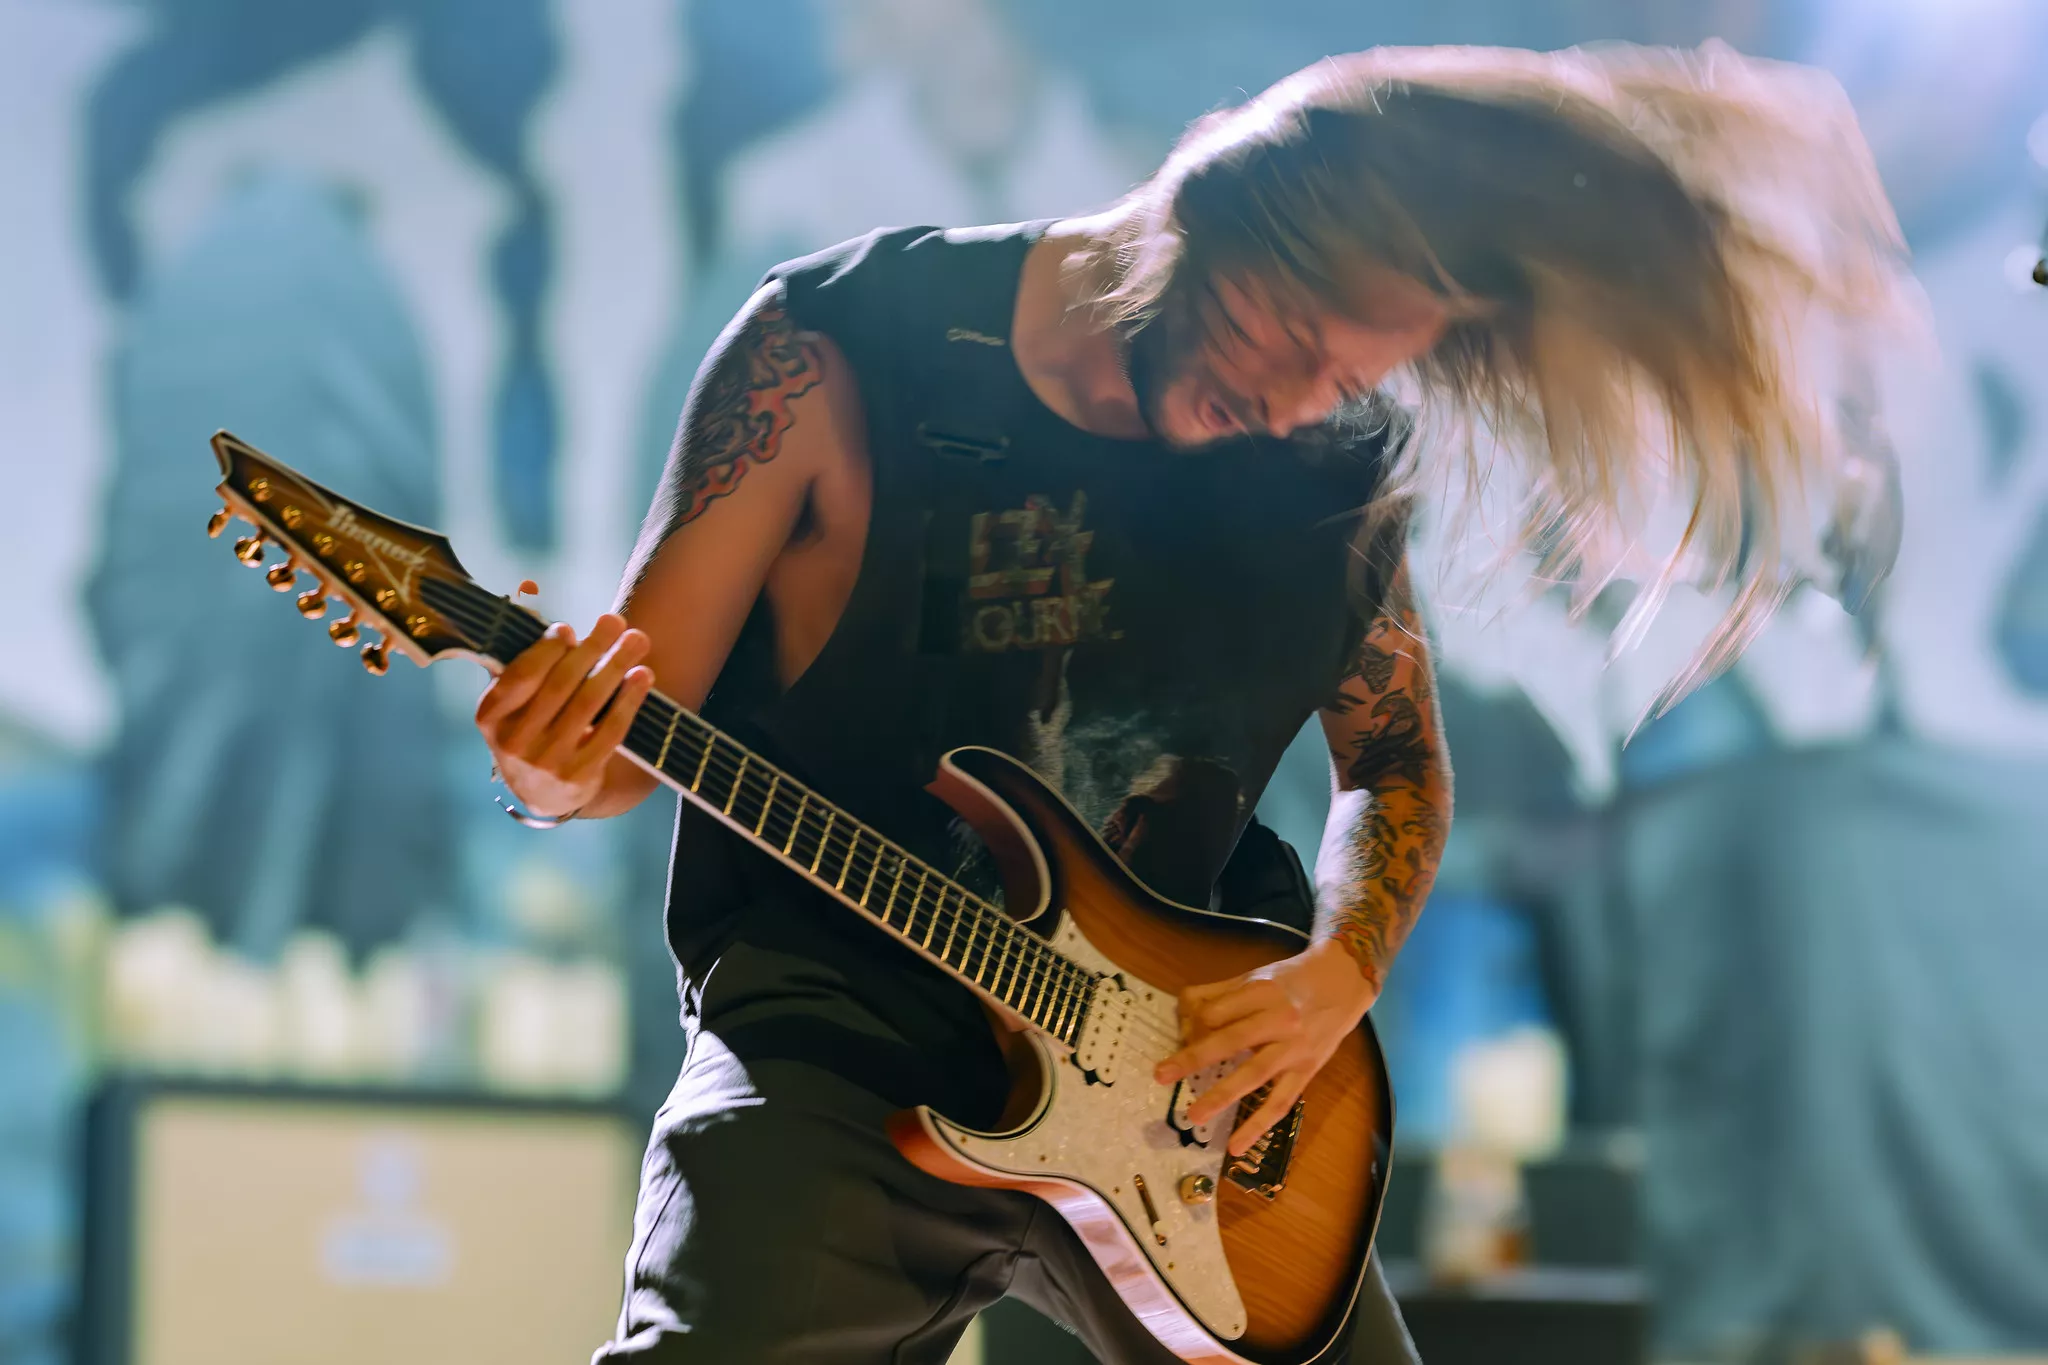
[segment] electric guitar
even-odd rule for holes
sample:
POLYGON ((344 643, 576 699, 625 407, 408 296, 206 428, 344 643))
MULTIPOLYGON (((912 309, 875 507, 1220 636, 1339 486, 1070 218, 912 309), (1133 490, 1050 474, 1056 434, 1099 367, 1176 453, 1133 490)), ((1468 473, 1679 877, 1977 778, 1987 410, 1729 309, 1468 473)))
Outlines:
MULTIPOLYGON (((647 697, 622 748, 632 760, 912 951, 965 984, 1016 1030, 1010 1107, 996 1131, 973 1131, 921 1106, 894 1116, 890 1135, 909 1161, 955 1183, 1027 1190, 1064 1214, 1131 1311, 1183 1361, 1240 1365, 1312 1365, 1344 1344, 1384 1197, 1391 1153, 1392 1101, 1381 1052, 1368 1020, 1349 1036, 1286 1117, 1241 1158, 1223 1149, 1232 1124, 1189 1122, 1189 1106, 1223 1068, 1165 1087, 1151 1080, 1154 1064, 1179 1048, 1178 991, 1224 979, 1300 951, 1303 937, 1292 930, 1172 904, 1147 891, 1063 799, 1026 766, 994 750, 964 747, 945 756, 930 789, 969 822, 995 855, 1007 914, 656 691, 647 697)), ((224 504, 207 528, 216 537, 238 516, 256 528, 233 545, 242 563, 261 568, 271 544, 285 552, 264 575, 277 592, 297 592, 300 613, 316 620, 340 603, 327 635, 382 675, 394 650, 420 665, 465 656, 496 672, 541 638, 546 621, 469 579, 444 538, 351 503, 222 431, 213 438, 224 504)), ((1240 1121, 1264 1098, 1259 1091, 1238 1106, 1240 1121)))

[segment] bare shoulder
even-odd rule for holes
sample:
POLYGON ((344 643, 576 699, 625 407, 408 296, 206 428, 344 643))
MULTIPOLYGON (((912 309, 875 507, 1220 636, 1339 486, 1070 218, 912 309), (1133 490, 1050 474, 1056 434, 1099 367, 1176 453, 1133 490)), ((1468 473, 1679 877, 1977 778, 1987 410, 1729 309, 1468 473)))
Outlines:
POLYGON ((836 479, 862 449, 858 396, 851 371, 839 349, 826 337, 800 327, 787 310, 782 285, 772 282, 758 290, 721 333, 699 369, 626 574, 621 602, 633 596, 658 559, 674 559, 683 544, 744 538, 753 560, 757 542, 785 543, 819 483, 836 479))
POLYGON ((664 481, 671 530, 696 520, 766 466, 783 461, 787 467, 776 481, 801 476, 805 482, 826 473, 844 457, 847 440, 860 430, 847 419, 857 413, 858 395, 845 358, 827 336, 801 328, 788 312, 781 284, 772 282, 755 293, 713 345, 694 386, 664 481))
POLYGON ((858 454, 860 426, 852 377, 838 349, 825 337, 803 330, 789 314, 779 284, 759 290, 722 333, 698 372, 662 478, 621 585, 618 610, 653 641, 648 659, 663 690, 690 706, 701 703, 761 591, 814 517, 810 511, 823 493, 844 482, 850 455, 858 454))

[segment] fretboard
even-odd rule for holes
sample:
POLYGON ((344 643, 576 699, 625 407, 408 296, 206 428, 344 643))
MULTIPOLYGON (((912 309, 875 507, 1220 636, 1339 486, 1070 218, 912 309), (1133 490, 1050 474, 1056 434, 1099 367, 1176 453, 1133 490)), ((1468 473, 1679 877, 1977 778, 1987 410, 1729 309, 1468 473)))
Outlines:
MULTIPOLYGON (((648 694, 622 746, 682 794, 823 890, 966 982, 1067 1044, 1074 1044, 1096 981, 1095 974, 1015 923, 1003 911, 913 855, 672 700, 657 692, 648 694)), ((547 624, 524 608, 473 585, 428 577, 420 588, 426 603, 462 630, 478 652, 507 664, 540 638, 547 624)))

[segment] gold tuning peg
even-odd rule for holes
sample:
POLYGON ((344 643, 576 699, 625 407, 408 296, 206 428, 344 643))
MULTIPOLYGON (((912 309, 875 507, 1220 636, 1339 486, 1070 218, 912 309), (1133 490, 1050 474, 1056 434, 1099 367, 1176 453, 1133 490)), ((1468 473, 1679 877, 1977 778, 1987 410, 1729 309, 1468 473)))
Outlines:
POLYGON ((318 586, 296 598, 296 606, 301 615, 310 620, 317 620, 325 614, 327 601, 326 593, 323 588, 318 586))
POLYGON ((288 592, 295 589, 298 569, 295 562, 288 560, 272 567, 266 574, 266 580, 275 591, 288 592))
POLYGON ((361 651, 361 657, 364 668, 373 676, 383 676, 389 668, 388 651, 388 642, 380 640, 376 643, 365 645, 361 651))
POLYGON ((347 618, 330 623, 327 629, 330 637, 336 645, 345 648, 352 647, 358 642, 359 632, 355 619, 355 613, 351 612, 347 618))
POLYGON ((259 529, 254 535, 238 539, 234 544, 234 551, 238 559, 246 565, 253 567, 259 565, 263 560, 266 534, 259 529))
POLYGON ((210 538, 218 538, 226 528, 232 518, 232 514, 228 508, 224 506, 210 516, 207 526, 207 533, 210 538))

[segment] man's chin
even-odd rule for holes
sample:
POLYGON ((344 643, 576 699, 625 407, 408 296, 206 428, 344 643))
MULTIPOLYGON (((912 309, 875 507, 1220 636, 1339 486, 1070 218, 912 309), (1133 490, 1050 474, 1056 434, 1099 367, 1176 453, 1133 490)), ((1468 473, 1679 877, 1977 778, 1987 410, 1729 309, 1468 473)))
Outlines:
POLYGON ((1141 391, 1140 413, 1152 438, 1160 444, 1177 452, 1194 452, 1215 444, 1213 437, 1205 431, 1185 429, 1158 405, 1145 402, 1141 391))
POLYGON ((1221 445, 1223 439, 1189 419, 1185 422, 1178 420, 1171 408, 1185 405, 1171 404, 1159 386, 1149 383, 1149 370, 1138 366, 1132 377, 1138 403, 1139 414, 1152 438, 1160 444, 1178 452, 1197 452, 1221 445))
POLYGON ((1195 453, 1218 448, 1228 439, 1205 430, 1183 431, 1175 429, 1173 424, 1155 422, 1150 424, 1155 439, 1168 448, 1181 453, 1195 453))

